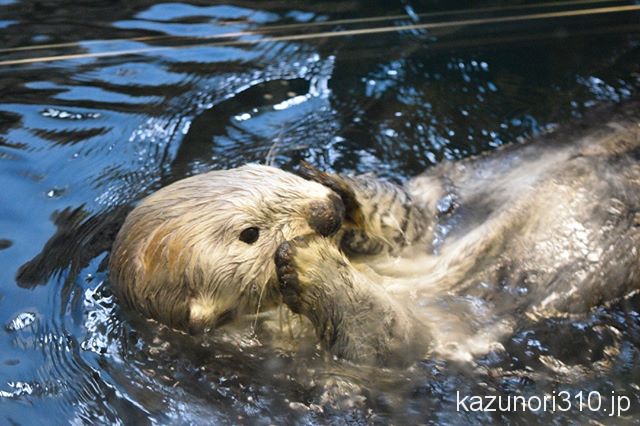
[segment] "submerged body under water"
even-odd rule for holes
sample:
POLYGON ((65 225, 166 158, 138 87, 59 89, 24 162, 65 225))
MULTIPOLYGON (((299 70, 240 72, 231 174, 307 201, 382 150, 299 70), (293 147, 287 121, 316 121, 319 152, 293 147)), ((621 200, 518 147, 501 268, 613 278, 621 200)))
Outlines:
MULTIPOLYGON (((508 142, 519 143, 584 114, 601 102, 621 102, 638 93, 639 30, 633 2, 592 2, 581 4, 482 4, 482 10, 468 10, 465 2, 362 2, 300 4, 296 2, 228 2, 224 4, 128 2, 126 9, 95 2, 46 4, 21 0, 0 2, 0 36, 4 49, 0 74, 0 311, 5 328, 0 333, 0 418, 7 423, 138 423, 142 424, 333 423, 537 423, 632 422, 640 412, 640 299, 635 294, 579 315, 521 316, 506 339, 463 362, 433 355, 407 369, 373 369, 330 359, 316 345, 274 348, 246 327, 201 338, 188 337, 120 310, 111 295, 105 267, 109 248, 127 212, 144 196, 178 179, 212 169, 228 169, 249 162, 269 162, 288 170, 303 159, 324 170, 347 174, 372 172, 400 183, 437 164, 495 150, 508 142), (456 395, 540 396, 568 391, 574 403, 568 411, 467 412, 456 409, 456 395), (620 418, 576 404, 580 392, 599 392, 604 409, 620 394, 631 398, 631 406, 620 418), (453 24, 335 37, 310 34, 445 21, 453 24), (5 60, 67 57, 40 62, 5 64, 5 60), (549 14, 553 17, 507 21, 504 17, 549 14), (368 17, 384 17, 384 21, 360 21, 368 17), (99 56, 117 50, 130 54, 99 56), (227 38, 240 44, 218 44, 227 38), (591 10, 578 15, 569 10, 591 10)), ((445 251, 448 238, 478 211, 454 210, 442 217, 433 246, 445 251)), ((607 255, 588 245, 591 228, 575 230, 586 246, 573 247, 588 259, 607 255)), ((483 306, 470 297, 461 307, 482 317, 483 306)), ((485 191, 480 176, 459 187, 485 191)), ((457 306, 444 304, 439 312, 456 311, 457 306)), ((480 324, 468 323, 473 335, 480 324)))

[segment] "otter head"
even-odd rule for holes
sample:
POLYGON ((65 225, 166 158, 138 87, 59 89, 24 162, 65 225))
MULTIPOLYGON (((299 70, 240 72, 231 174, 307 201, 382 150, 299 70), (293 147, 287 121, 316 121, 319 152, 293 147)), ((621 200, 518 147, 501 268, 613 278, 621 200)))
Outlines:
POLYGON ((297 236, 309 234, 332 235, 340 228, 344 214, 344 207, 339 197, 325 186, 268 166, 248 165, 236 169, 210 172, 173 183, 143 200, 128 216, 115 241, 110 258, 110 277, 115 293, 122 302, 150 317, 177 328, 198 332, 221 325, 244 313, 253 313, 279 302, 274 263, 274 254, 281 243, 297 236))

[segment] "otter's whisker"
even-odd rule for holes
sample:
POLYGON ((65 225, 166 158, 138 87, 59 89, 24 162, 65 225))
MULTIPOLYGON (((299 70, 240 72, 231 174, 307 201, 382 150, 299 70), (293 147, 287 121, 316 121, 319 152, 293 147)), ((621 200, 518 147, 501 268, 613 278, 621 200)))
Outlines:
POLYGON ((275 138, 273 143, 270 147, 265 159, 265 162, 267 166, 273 166, 275 161, 275 157, 276 157, 278 151, 277 150, 278 144, 279 146, 280 138, 278 137, 276 138, 275 138))
POLYGON ((281 305, 278 309, 278 316, 279 330, 281 334, 283 331, 283 308, 281 305))
POLYGON ((292 315, 291 311, 288 311, 287 314, 287 323, 289 335, 292 340, 296 340, 296 336, 294 335, 292 323, 292 315))
POLYGON ((258 317, 260 312, 261 304, 265 289, 266 289, 266 285, 264 285, 261 290, 259 296, 256 309, 255 318, 252 326, 254 334, 256 329, 258 317))

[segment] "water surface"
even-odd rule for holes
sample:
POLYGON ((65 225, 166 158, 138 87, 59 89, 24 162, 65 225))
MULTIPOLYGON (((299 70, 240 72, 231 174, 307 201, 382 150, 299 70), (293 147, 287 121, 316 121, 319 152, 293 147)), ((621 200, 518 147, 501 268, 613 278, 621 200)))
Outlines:
POLYGON ((86 2, 0 0, 0 320, 6 325, 0 332, 0 419, 6 424, 97 423, 164 424, 243 423, 280 424, 295 420, 308 423, 508 423, 612 422, 604 412, 457 413, 454 393, 486 395, 541 395, 555 391, 599 390, 606 399, 614 392, 630 396, 633 405, 624 421, 640 413, 640 299, 636 296, 578 319, 553 318, 526 325, 503 343, 504 348, 467 364, 429 358, 407 371, 371 371, 323 359, 321 352, 278 354, 249 335, 240 342, 220 340, 201 342, 137 320, 120 311, 111 297, 104 262, 118 225, 135 202, 159 187, 192 174, 267 160, 287 170, 304 160, 332 172, 372 172, 400 182, 440 162, 463 158, 523 140, 579 117, 599 102, 620 102, 639 93, 640 12, 603 10, 636 6, 634 2, 596 1, 552 3, 500 2, 472 2, 350 1, 342 2, 250 1, 214 2, 86 2), (346 377, 361 388, 351 406, 325 404, 319 377, 346 377))

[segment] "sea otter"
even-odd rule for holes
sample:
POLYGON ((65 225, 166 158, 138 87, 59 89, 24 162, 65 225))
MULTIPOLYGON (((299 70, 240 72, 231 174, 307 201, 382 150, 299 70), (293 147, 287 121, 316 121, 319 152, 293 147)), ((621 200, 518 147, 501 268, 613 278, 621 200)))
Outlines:
POLYGON ((571 125, 522 144, 513 144, 487 154, 439 165, 401 185, 365 176, 341 176, 303 167, 297 176, 274 168, 256 165, 225 171, 217 171, 176 182, 144 200, 128 217, 115 242, 110 261, 112 286, 121 300, 146 315, 177 328, 200 331, 218 326, 243 313, 254 313, 282 302, 309 319, 326 350, 351 361, 384 365, 400 364, 417 359, 428 351, 475 353, 525 316, 580 313, 596 305, 618 298, 638 288, 640 273, 637 248, 640 237, 640 116, 637 101, 617 108, 595 110, 582 125, 571 125))

